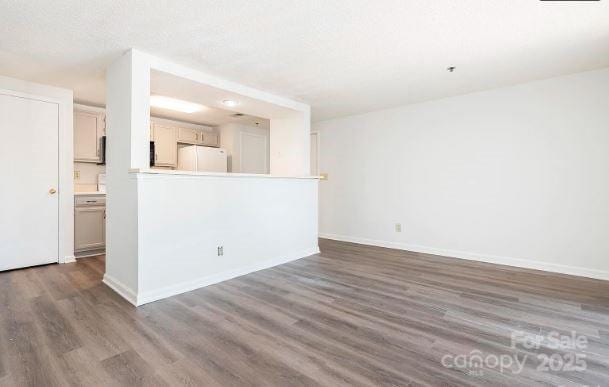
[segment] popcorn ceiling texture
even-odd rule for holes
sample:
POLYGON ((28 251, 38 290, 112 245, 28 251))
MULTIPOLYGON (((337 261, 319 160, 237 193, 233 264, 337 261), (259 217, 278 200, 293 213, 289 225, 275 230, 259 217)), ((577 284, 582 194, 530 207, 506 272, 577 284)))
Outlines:
POLYGON ((76 100, 104 105, 104 69, 123 52, 132 47, 227 79, 311 104, 315 121, 555 76, 609 66, 609 2, 553 3, 523 0, 515 1, 385 0, 381 1, 347 0, 328 1, 262 0, 205 1, 201 0, 161 1, 28 1, 0 1, 0 74, 74 89, 76 100), (457 66, 455 73, 446 72, 447 66, 457 66))

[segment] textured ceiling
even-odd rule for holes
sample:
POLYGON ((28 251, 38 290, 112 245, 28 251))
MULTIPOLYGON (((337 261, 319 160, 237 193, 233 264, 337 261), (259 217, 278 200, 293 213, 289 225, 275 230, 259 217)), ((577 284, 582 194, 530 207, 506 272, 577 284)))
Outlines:
POLYGON ((609 66, 609 1, 591 2, 542 2, 534 0, 264 0, 96 1, 0 0, 0 74, 74 89, 76 100, 104 104, 104 71, 108 64, 131 47, 231 80, 311 104, 314 120, 319 120, 459 94, 553 76, 609 66), (446 66, 457 66, 455 73, 447 73, 446 66))

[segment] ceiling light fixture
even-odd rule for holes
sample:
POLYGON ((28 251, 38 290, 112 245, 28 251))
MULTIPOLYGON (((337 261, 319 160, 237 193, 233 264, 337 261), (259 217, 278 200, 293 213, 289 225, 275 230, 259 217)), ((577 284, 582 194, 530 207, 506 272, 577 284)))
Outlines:
POLYGON ((455 71, 456 67, 455 66, 451 66, 447 68, 447 71, 451 72, 451 73, 455 71))
POLYGON ((200 111, 205 107, 202 105, 169 97, 157 95, 152 95, 150 98, 150 105, 154 107, 171 110, 177 111, 185 113, 192 113, 200 111))
POLYGON ((226 99, 228 100, 223 100, 222 103, 226 106, 230 107, 234 107, 238 105, 239 103, 233 100, 232 100, 226 99))

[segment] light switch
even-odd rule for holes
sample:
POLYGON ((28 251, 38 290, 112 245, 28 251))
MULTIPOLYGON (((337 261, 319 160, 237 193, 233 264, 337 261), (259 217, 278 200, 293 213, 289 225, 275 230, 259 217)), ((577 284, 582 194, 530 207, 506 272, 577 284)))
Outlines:
POLYGON ((326 173, 321 173, 320 176, 320 180, 328 180, 328 174, 326 173))
POLYGON ((80 171, 76 170, 74 170, 74 178, 75 180, 79 180, 80 178, 80 171))

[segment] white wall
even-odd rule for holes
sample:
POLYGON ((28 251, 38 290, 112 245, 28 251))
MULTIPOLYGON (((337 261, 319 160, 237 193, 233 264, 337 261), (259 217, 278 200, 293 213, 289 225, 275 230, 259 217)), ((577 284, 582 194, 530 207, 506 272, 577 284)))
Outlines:
POLYGON ((266 168, 266 173, 268 174, 270 170, 270 159, 269 155, 270 143, 270 133, 269 129, 250 126, 238 123, 227 123, 229 124, 220 125, 219 128, 221 143, 221 147, 227 150, 228 154, 228 162, 229 166, 228 171, 231 172, 238 173, 242 172, 241 167, 241 160, 240 156, 242 151, 240 137, 240 133, 247 133, 266 137, 266 168))
POLYGON ((74 172, 79 171, 79 179, 74 179, 75 189, 77 191, 91 191, 97 190, 97 183, 99 174, 104 174, 106 170, 105 165, 99 165, 94 163, 74 162, 74 172))
POLYGON ((140 217, 140 252, 142 260, 137 304, 142 304, 306 256, 318 253, 317 240, 317 179, 259 177, 222 177, 155 174, 138 174, 138 186, 140 217), (217 246, 224 246, 224 256, 217 256, 217 246))
POLYGON ((130 51, 120 58, 109 67, 106 76, 107 87, 106 100, 106 134, 107 138, 106 171, 107 200, 106 205, 106 272, 103 281, 129 301, 134 302, 138 290, 139 278, 139 234, 137 186, 136 181, 128 171, 132 168, 147 168, 149 161, 149 120, 150 70, 147 63, 137 51, 130 51))
MULTIPOLYGON (((73 195, 74 191, 73 182, 73 91, 11 78, 0 76, 0 89, 8 90, 44 98, 46 100, 56 102, 59 107, 59 147, 58 174, 59 182, 57 191, 59 196, 59 254, 58 261, 62 263, 74 261, 74 202, 73 195)), ((12 166, 2 166, 7 169, 12 166)))
POLYGON ((298 112, 279 118, 272 118, 270 121, 270 172, 275 175, 298 176, 306 176, 310 175, 310 111, 298 112))
POLYGON ((317 123, 313 127, 320 131, 320 172, 329 174, 329 180, 320 183, 320 235, 332 238, 581 275, 609 279, 609 132, 609 69, 605 69, 456 97, 317 123), (394 223, 401 223, 403 232, 395 232, 394 223))

